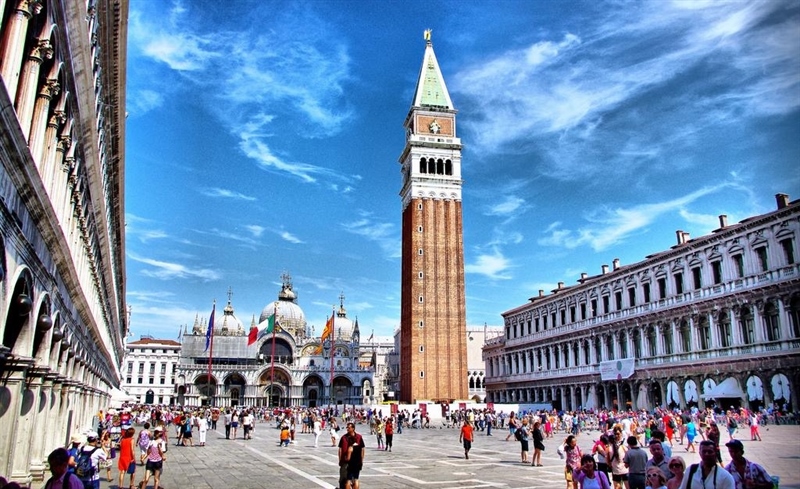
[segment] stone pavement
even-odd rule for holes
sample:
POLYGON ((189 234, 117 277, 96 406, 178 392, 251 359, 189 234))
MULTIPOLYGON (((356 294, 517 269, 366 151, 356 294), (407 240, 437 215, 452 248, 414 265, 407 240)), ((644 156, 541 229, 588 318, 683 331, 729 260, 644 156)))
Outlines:
MULTIPOLYGON (((404 430, 403 434, 395 434, 393 452, 376 451, 376 437, 368 435, 367 425, 358 425, 357 430, 364 438, 368 448, 360 481, 364 489, 434 488, 438 489, 503 488, 564 489, 563 463, 556 454, 556 448, 564 436, 560 434, 546 442, 542 468, 521 464, 519 443, 512 440, 505 442, 507 431, 494 430, 492 438, 479 431, 468 461, 464 459, 463 450, 458 441, 458 431, 452 428, 404 430)), ((319 449, 313 447, 313 434, 297 434, 296 444, 283 448, 278 447, 278 433, 273 424, 258 424, 252 440, 225 440, 224 433, 209 431, 206 447, 170 447, 161 486, 167 489, 289 489, 336 488, 338 478, 337 449, 331 445, 327 431, 321 435, 319 449)), ((746 457, 765 466, 770 474, 780 476, 780 489, 800 489, 800 426, 762 426, 763 442, 749 442, 749 431, 740 430, 746 457)), ((586 453, 598 435, 597 431, 581 434, 579 444, 586 453)), ((688 453, 676 444, 672 455, 680 455, 690 464, 700 460, 696 454, 688 453)), ((117 489, 116 481, 110 483, 102 481, 101 489, 117 489)), ((137 470, 137 480, 141 480, 143 472, 141 466, 137 470)), ((723 448, 723 461, 729 462, 727 451, 723 448)), ((723 440, 727 442, 727 433, 723 433, 723 440)), ((148 488, 153 487, 152 477, 148 488)))

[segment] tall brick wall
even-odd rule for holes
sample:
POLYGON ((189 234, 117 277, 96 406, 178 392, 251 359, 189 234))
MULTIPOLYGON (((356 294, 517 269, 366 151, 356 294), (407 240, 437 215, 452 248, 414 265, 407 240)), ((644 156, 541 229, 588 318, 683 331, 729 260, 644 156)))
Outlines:
POLYGON ((461 202, 451 200, 413 199, 403 212, 401 311, 401 400, 407 402, 422 400, 454 400, 467 398, 466 324, 462 219, 461 202))

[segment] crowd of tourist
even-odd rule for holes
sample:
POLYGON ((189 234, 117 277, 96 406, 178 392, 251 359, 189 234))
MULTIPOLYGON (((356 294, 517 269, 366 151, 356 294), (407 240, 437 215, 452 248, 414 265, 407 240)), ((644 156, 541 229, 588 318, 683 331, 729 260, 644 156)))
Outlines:
MULTIPOLYGON (((564 478, 567 489, 686 489, 712 486, 721 489, 772 489, 772 478, 762 466, 744 458, 744 446, 734 434, 748 432, 751 441, 762 441, 760 427, 770 422, 786 422, 789 418, 775 410, 677 410, 663 409, 619 412, 612 410, 566 412, 546 411, 496 412, 491 409, 445 409, 441 424, 432 425, 428 411, 421 409, 408 410, 390 406, 379 409, 352 406, 273 408, 261 407, 189 408, 130 404, 123 409, 96 413, 93 429, 72 438, 69 446, 54 450, 48 459, 52 477, 45 487, 99 489, 101 477, 113 481, 113 468, 117 470, 118 487, 123 489, 126 476, 130 489, 147 487, 152 477, 154 489, 158 489, 168 450, 170 431, 174 430, 174 446, 181 447, 206 447, 208 430, 224 429, 226 439, 250 440, 260 423, 277 429, 279 446, 286 447, 296 442, 296 434, 312 434, 316 448, 323 434, 328 433, 331 445, 339 447, 340 489, 359 489, 358 476, 363 464, 365 443, 355 427, 363 424, 364 436, 374 436, 377 450, 391 452, 395 435, 406 429, 457 429, 466 460, 476 435, 492 436, 493 429, 505 435, 505 440, 520 443, 520 463, 542 468, 541 454, 550 440, 556 441, 557 452, 564 461, 564 478), (590 453, 582 453, 576 438, 585 431, 600 431, 590 453), (688 466, 678 451, 699 453, 701 463, 688 466), (727 448, 731 462, 723 466, 722 444, 727 448), (144 475, 137 485, 137 468, 143 469, 144 475)), ((16 485, 0 478, 0 489, 15 489, 16 485)))

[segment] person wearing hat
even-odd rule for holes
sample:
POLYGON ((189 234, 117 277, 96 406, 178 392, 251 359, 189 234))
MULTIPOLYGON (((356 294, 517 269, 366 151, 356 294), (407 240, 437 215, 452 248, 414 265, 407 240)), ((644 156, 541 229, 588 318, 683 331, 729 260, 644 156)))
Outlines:
POLYGON ((80 447, 83 442, 83 439, 80 435, 76 434, 72 435, 69 448, 67 450, 69 456, 68 463, 68 471, 74 474, 77 463, 76 459, 80 448, 80 447))
POLYGON ((736 489, 773 489, 773 482, 771 477, 761 465, 747 460, 744 456, 744 444, 740 441, 735 439, 725 443, 732 460, 725 468, 733 477, 736 485, 736 489))
POLYGON ((99 438, 95 432, 87 434, 87 442, 81 449, 78 454, 77 460, 82 456, 86 456, 90 457, 92 469, 94 469, 91 475, 83 481, 85 488, 100 489, 100 472, 99 470, 101 462, 105 462, 107 455, 100 445, 99 438))

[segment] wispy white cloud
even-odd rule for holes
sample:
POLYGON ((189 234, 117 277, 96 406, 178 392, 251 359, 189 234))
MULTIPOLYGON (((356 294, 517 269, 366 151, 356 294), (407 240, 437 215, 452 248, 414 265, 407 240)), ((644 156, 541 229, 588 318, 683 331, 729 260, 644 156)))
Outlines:
POLYGON ((140 116, 163 105, 164 99, 162 94, 152 90, 141 89, 139 90, 134 90, 129 92, 126 98, 128 112, 135 116, 140 116))
POLYGON ((326 168, 314 165, 297 162, 286 161, 282 157, 276 156, 265 142, 257 138, 251 138, 242 133, 242 139, 240 142, 240 148, 246 156, 256 161, 261 168, 273 172, 290 174, 305 182, 310 183, 316 182, 319 175, 334 176, 333 172, 326 168))
POLYGON ((205 282, 218 280, 222 277, 218 271, 205 268, 193 268, 182 264, 170 262, 144 257, 128 252, 127 257, 137 262, 150 266, 152 268, 146 268, 141 271, 143 275, 164 280, 195 278, 200 279, 205 282))
POLYGON ((219 188, 213 187, 215 188, 201 188, 200 191, 203 195, 216 198, 229 198, 238 200, 253 201, 258 200, 254 197, 245 195, 241 193, 232 190, 219 188))
POLYGON ((254 235, 253 236, 257 238, 261 236, 266 229, 265 227, 258 225, 246 225, 245 228, 250 232, 254 235))
POLYGON ((621 243, 631 236, 641 231, 651 224, 661 216, 668 213, 685 211, 685 207, 700 198, 732 185, 728 183, 723 183, 715 186, 705 187, 684 196, 664 202, 634 205, 628 208, 613 208, 601 207, 584 217, 590 223, 576 230, 562 229, 560 222, 552 223, 545 231, 546 236, 537 241, 541 246, 554 246, 572 249, 582 246, 588 246, 597 251, 602 251, 621 243))
POLYGON ((521 210, 525 204, 525 199, 519 197, 514 195, 509 195, 504 197, 501 201, 489 207, 489 208, 486 214, 496 216, 505 216, 517 214, 517 211, 521 210))
POLYGON ((351 64, 347 46, 328 20, 315 15, 314 10, 291 4, 271 9, 269 15, 261 20, 240 24, 238 30, 227 30, 214 24, 200 21, 204 13, 202 4, 173 2, 166 15, 158 17, 159 23, 145 21, 137 11, 132 10, 130 43, 138 48, 144 56, 164 64, 182 77, 183 83, 194 84, 199 97, 208 99, 205 105, 213 110, 232 135, 240 140, 239 146, 243 154, 268 171, 296 177, 307 183, 316 183, 320 174, 348 185, 356 178, 326 167, 292 157, 293 148, 283 145, 286 128, 291 128, 292 135, 307 138, 327 137, 338 133, 354 115, 345 94, 345 84, 351 81, 351 64))
POLYGON ((632 9, 628 3, 602 8, 596 21, 586 25, 580 36, 569 33, 509 49, 465 68, 451 79, 450 88, 468 102, 472 115, 462 122, 482 150, 511 153, 523 153, 544 147, 542 172, 553 177, 570 180, 602 173, 630 174, 632 169, 656 162, 671 165, 676 149, 695 143, 682 137, 719 124, 740 124, 743 116, 791 113, 800 107, 800 59, 796 49, 800 18, 789 2, 651 2, 632 9), (647 104, 637 103, 644 98, 651 101, 647 104), (644 124, 649 131, 639 131, 644 124))
POLYGON ((361 210, 359 214, 361 218, 355 221, 343 224, 342 226, 345 231, 367 238, 369 240, 377 243, 389 258, 399 258, 401 255, 400 238, 397 233, 395 224, 387 222, 379 222, 374 219, 372 213, 361 210))
POLYGON ((283 239, 288 242, 295 244, 303 244, 304 242, 289 232, 284 230, 279 230, 275 232, 283 239))
POLYGON ((510 260, 501 253, 499 249, 494 248, 490 254, 479 254, 476 258, 474 263, 465 265, 465 271, 466 273, 483 275, 491 279, 495 280, 499 279, 504 280, 513 278, 509 271, 512 267, 510 260))
POLYGON ((221 57, 220 53, 215 52, 215 38, 213 34, 199 35, 188 30, 181 29, 184 14, 187 10, 178 2, 174 2, 172 6, 168 11, 168 15, 162 19, 168 22, 161 25, 147 24, 143 21, 140 13, 135 10, 131 11, 129 17, 129 39, 134 46, 138 46, 145 55, 164 63, 172 69, 180 71, 198 71, 204 69, 211 59, 221 57))
POLYGON ((161 228, 160 224, 152 220, 144 218, 129 213, 125 215, 126 235, 129 239, 135 238, 144 243, 161 239, 170 238, 169 234, 161 228))

